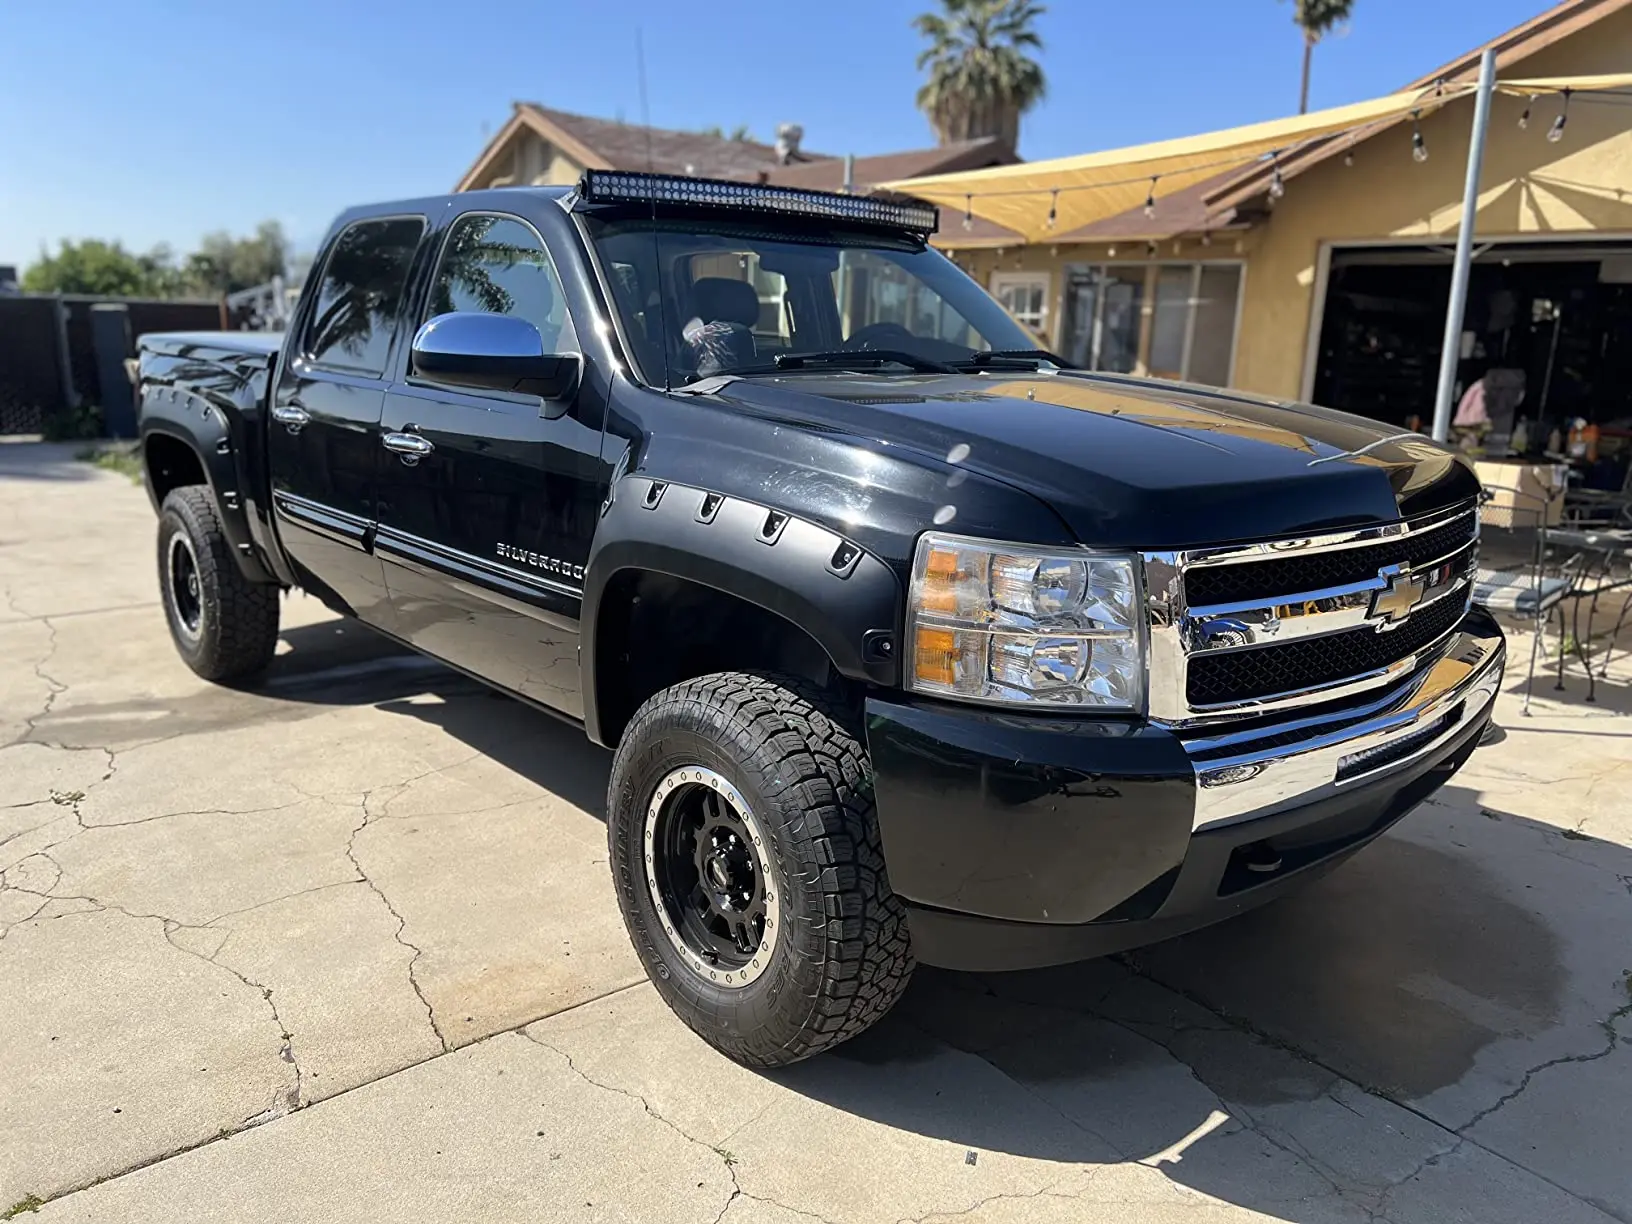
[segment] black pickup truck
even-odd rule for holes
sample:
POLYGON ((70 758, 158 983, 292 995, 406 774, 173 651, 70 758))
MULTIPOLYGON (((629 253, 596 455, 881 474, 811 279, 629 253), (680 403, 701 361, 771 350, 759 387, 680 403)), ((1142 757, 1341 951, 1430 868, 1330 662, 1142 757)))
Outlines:
POLYGON ((592 171, 574 188, 509 188, 352 209, 333 225, 286 337, 216 333, 145 336, 139 362, 141 430, 167 621, 183 659, 208 680, 246 683, 272 660, 282 591, 292 588, 576 725, 614 753, 606 814, 614 885, 631 937, 657 989, 684 1020, 729 1057, 761 1067, 796 1061, 863 1031, 898 999, 916 962, 986 970, 1054 964, 1150 943, 1241 912, 1314 878, 1380 834, 1458 770, 1487 727, 1505 656, 1500 630, 1470 603, 1479 488, 1470 470, 1446 449, 1351 416, 1197 387, 1081 372, 1047 353, 928 241, 938 217, 917 202, 592 171))

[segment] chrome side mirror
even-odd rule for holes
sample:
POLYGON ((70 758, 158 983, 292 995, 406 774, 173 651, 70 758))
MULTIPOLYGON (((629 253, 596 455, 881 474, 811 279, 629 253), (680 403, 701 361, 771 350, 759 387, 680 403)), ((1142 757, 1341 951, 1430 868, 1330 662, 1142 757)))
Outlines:
POLYGON ((575 393, 581 372, 581 356, 571 353, 545 353, 540 330, 529 321, 514 316, 477 312, 455 312, 435 316, 420 327, 412 341, 411 370, 419 378, 449 386, 535 395, 546 401, 566 401, 575 393))

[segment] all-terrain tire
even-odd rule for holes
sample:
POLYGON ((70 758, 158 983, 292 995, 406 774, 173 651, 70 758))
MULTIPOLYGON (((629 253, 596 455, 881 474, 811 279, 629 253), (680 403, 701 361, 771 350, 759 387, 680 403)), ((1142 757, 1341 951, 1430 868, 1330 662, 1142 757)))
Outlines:
POLYGON ((249 581, 238 567, 207 487, 186 486, 171 490, 162 503, 159 522, 157 559, 161 595, 172 638, 181 657, 198 676, 217 683, 242 682, 263 673, 273 657, 278 637, 280 587, 249 581))
POLYGON ((768 1069, 802 1060, 856 1036, 883 1017, 905 990, 914 966, 905 910, 888 883, 874 808, 870 762, 858 736, 826 693, 797 678, 718 672, 658 692, 637 711, 618 745, 609 788, 608 833, 615 887, 632 941, 655 987, 679 1017, 715 1048, 744 1065, 768 1069), (694 954, 688 958, 659 920, 645 840, 648 811, 665 779, 690 765, 714 772, 752 808, 756 827, 763 830, 766 886, 780 892, 781 927, 765 968, 747 985, 725 986, 710 978, 694 954))

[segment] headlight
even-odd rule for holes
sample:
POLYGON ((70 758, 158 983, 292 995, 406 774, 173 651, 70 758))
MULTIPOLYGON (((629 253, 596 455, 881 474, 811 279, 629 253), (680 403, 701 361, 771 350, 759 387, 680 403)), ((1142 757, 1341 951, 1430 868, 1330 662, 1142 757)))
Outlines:
POLYGON ((1124 711, 1142 709, 1145 681, 1138 568, 1133 556, 1055 551, 928 532, 917 544, 909 603, 908 636, 912 651, 911 688, 924 693, 1004 704, 1042 704, 1124 711))

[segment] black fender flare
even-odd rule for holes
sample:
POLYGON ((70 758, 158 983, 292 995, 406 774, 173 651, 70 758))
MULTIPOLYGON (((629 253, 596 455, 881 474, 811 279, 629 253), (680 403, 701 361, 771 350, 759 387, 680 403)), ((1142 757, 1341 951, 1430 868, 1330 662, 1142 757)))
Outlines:
POLYGON ((148 451, 155 435, 172 439, 188 447, 200 462, 224 532, 232 546, 234 558, 247 580, 257 583, 278 583, 282 581, 266 563, 253 538, 226 415, 204 396, 179 386, 148 385, 142 389, 140 411, 144 485, 157 512, 161 502, 151 480, 148 451))
POLYGON ((881 559, 827 528, 750 500, 642 476, 625 476, 612 485, 587 565, 581 620, 581 666, 586 731, 598 743, 603 743, 598 696, 597 630, 607 587, 619 573, 634 569, 695 581, 757 605, 795 625, 817 642, 842 676, 872 685, 893 686, 898 682, 903 593, 895 571, 881 559))

